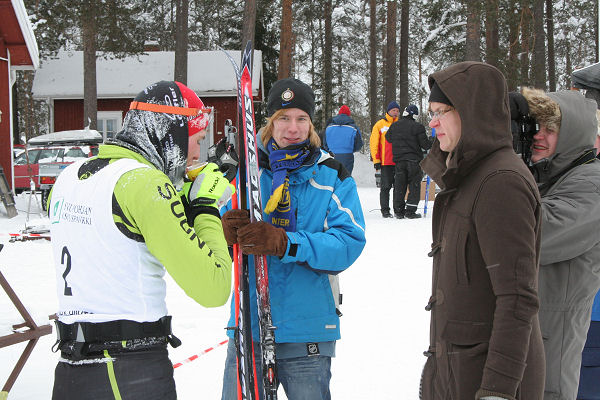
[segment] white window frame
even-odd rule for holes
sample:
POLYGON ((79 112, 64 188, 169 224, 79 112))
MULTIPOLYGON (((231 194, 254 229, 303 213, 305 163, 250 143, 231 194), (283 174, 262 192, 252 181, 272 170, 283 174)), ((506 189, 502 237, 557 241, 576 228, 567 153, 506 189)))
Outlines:
MULTIPOLYGON (((98 111, 97 116, 98 121, 102 120, 106 121, 107 120, 116 120, 117 124, 115 130, 115 134, 121 130, 122 125, 123 121, 122 112, 120 111, 98 111)), ((104 129, 102 131, 98 130, 102 135, 104 141, 107 139, 106 124, 103 125, 104 129)))

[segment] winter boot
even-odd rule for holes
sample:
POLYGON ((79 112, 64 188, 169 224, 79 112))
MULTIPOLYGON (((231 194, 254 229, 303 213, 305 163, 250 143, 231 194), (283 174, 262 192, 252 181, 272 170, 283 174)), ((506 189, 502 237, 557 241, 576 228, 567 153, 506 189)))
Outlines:
POLYGON ((405 216, 405 218, 412 219, 417 219, 422 217, 421 214, 413 212, 414 213, 407 213, 405 216))

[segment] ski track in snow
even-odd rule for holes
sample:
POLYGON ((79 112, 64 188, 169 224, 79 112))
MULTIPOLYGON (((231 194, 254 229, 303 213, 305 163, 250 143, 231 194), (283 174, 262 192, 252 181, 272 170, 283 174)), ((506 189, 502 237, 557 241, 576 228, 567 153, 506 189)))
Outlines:
MULTIPOLYGON (((341 325, 342 338, 337 345, 337 354, 332 363, 331 393, 333 399, 417 399, 420 375, 425 359, 422 353, 428 346, 429 314, 424 308, 430 295, 431 275, 431 259, 427 256, 431 240, 431 202, 426 219, 412 220, 382 219, 379 209, 379 189, 374 186, 374 170, 366 155, 356 154, 354 174, 366 221, 367 243, 361 257, 339 277, 343 297, 341 325)), ((6 244, 0 254, 0 269, 38 325, 53 324, 47 317, 57 311, 56 282, 50 242, 45 240, 9 243, 7 233, 17 233, 26 225, 29 194, 17 195, 18 216, 7 220, 4 207, 0 204, 0 243, 6 244)), ((173 318, 173 331, 184 343, 177 349, 169 348, 171 362, 176 363, 217 344, 225 338, 225 328, 229 315, 229 304, 213 309, 203 308, 187 297, 167 274, 167 306, 173 318)), ((179 399, 220 399, 226 345, 222 346, 176 369, 175 377, 179 399)), ((10 400, 49 399, 52 391, 54 368, 60 355, 49 350, 55 341, 55 332, 40 339, 10 393, 10 400)), ((0 336, 10 334, 12 325, 24 321, 6 295, 0 290, 0 336)), ((25 346, 21 343, 0 350, 0 384, 4 384, 25 346)), ((48 225, 48 220, 40 217, 36 202, 32 201, 29 225, 48 225)), ((287 399, 280 387, 279 399, 287 399)))

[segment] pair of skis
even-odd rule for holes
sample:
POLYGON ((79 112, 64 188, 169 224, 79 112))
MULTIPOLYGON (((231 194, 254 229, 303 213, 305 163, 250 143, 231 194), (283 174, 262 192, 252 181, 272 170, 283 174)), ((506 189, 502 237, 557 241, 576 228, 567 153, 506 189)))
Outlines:
MULTIPOLYGON (((239 68, 230 55, 226 53, 236 72, 238 92, 238 131, 239 179, 237 193, 239 197, 240 208, 249 210, 251 222, 262 221, 262 207, 259 176, 258 154, 253 104, 251 71, 252 61, 252 44, 249 40, 243 53, 242 62, 239 68)), ((238 399, 259 400, 258 387, 256 380, 250 312, 249 273, 248 255, 243 254, 236 243, 233 247, 234 255, 234 275, 236 315, 235 342, 237 353, 238 377, 238 399)), ((278 383, 276 373, 275 340, 271 314, 266 256, 254 255, 254 262, 260 335, 261 358, 260 363, 264 393, 264 400, 276 400, 278 383)), ((238 198, 234 195, 233 207, 238 208, 238 198)))

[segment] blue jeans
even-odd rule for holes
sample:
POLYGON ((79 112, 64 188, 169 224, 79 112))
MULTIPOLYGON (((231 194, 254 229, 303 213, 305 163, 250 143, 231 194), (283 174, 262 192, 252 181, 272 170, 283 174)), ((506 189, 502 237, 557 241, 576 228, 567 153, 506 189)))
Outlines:
MULTIPOLYGON (((277 376, 286 393, 288 400, 331 400, 329 385, 331 377, 331 357, 319 355, 285 359, 277 359, 277 376)), ((228 346, 223 381, 222 400, 237 400, 237 372, 236 351, 234 341, 230 340, 228 346)), ((259 343, 254 343, 254 348, 257 371, 256 379, 258 383, 259 397, 263 400, 262 373, 260 369, 260 362, 261 352, 259 343)))

